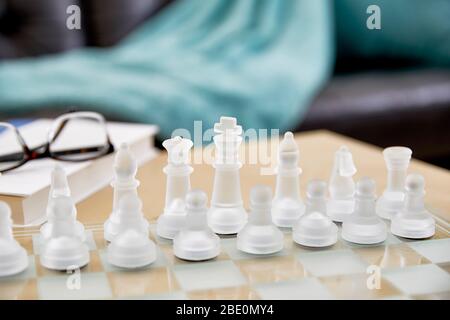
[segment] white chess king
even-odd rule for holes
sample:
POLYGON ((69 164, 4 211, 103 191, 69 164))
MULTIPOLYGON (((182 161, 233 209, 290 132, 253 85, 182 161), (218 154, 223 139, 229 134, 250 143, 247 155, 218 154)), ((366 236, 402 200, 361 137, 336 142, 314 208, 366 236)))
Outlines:
POLYGON ((177 136, 171 139, 168 139, 163 142, 163 147, 168 151, 168 164, 164 167, 163 172, 167 175, 165 205, 163 214, 158 218, 156 231, 159 237, 169 239, 174 239, 178 232, 185 227, 186 221, 186 212, 185 199, 186 195, 190 189, 190 176, 194 170, 189 164, 189 156, 193 143, 191 140, 177 136))
POLYGON ((215 150, 215 164, 214 162, 215 173, 211 203, 211 207, 208 213, 208 224, 213 231, 218 234, 235 234, 240 231, 247 221, 247 214, 244 208, 241 193, 239 170, 242 166, 239 160, 239 148, 242 142, 242 127, 237 124, 236 118, 230 117, 221 117, 219 123, 214 124, 214 132, 217 134, 214 136, 215 150))

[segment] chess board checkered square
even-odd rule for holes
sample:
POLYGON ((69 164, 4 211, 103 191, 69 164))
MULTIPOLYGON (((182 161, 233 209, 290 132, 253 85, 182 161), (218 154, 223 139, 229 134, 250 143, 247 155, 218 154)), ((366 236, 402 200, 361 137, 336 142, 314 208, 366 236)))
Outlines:
POLYGON ((99 272, 92 273, 88 273, 80 274, 80 288, 75 287, 71 289, 68 285, 70 281, 69 275, 63 276, 59 275, 55 276, 46 276, 37 278, 37 282, 39 298, 47 300, 62 299, 107 299, 112 297, 112 293, 105 273, 99 272))
POLYGON ((140 296, 134 296, 116 298, 119 300, 185 300, 189 299, 185 292, 181 291, 175 291, 173 292, 163 293, 151 294, 140 296))
POLYGON ((332 276, 320 278, 321 283, 324 284, 333 295, 335 297, 339 299, 356 299, 363 300, 384 298, 385 297, 401 295, 401 291, 399 290, 386 280, 382 278, 380 280, 379 287, 374 287, 372 281, 371 274, 363 273, 365 274, 356 274, 332 276), (368 284, 369 280, 370 287, 368 284))
POLYGON ((244 285, 243 286, 233 287, 218 288, 214 289, 200 290, 196 290, 187 292, 188 299, 201 300, 217 300, 215 299, 224 300, 257 300, 261 298, 254 289, 248 286, 244 285))
POLYGON ((306 278, 298 280, 289 280, 281 282, 260 284, 254 286, 255 290, 262 299, 278 300, 307 299, 317 299, 330 300, 335 298, 327 288, 316 278, 306 278))
POLYGON ((117 298, 134 297, 139 297, 154 294, 168 294, 172 292, 180 291, 180 286, 171 269, 166 267, 151 267, 151 268, 132 270, 121 270, 106 273, 113 296, 117 298))
POLYGON ((445 239, 437 239, 421 242, 415 242, 407 244, 413 249, 423 256, 430 260, 434 263, 445 263, 450 262, 450 238, 445 239))
POLYGON ((20 273, 13 276, 5 277, 0 279, 0 300, 9 299, 22 299, 26 300, 33 299, 37 299, 38 296, 37 291, 36 279, 37 274, 36 270, 35 257, 33 254, 28 256, 29 261, 29 265, 27 269, 20 273))
POLYGON ((212 262, 207 262, 184 264, 175 265, 173 268, 175 275, 183 290, 187 291, 191 291, 203 289, 212 289, 224 287, 234 287, 244 285, 247 283, 245 278, 242 274, 237 266, 231 261, 214 261, 212 262))
POLYGON ((412 249, 405 243, 391 245, 381 246, 364 247, 355 249, 352 251, 359 256, 370 265, 376 265, 383 269, 389 269, 408 266, 425 264, 432 263, 427 259, 412 249))
POLYGON ((333 250, 302 253, 298 254, 297 257, 307 272, 312 275, 318 277, 322 277, 338 275, 345 275, 350 274, 365 273, 368 264, 351 250, 344 249, 342 250, 333 250))
POLYGON ((294 279, 300 279, 306 276, 306 272, 302 264, 293 256, 280 256, 278 257, 270 257, 266 258, 237 260, 235 263, 240 269, 247 279, 249 284, 253 285, 263 283, 274 283, 294 279))
POLYGON ((434 264, 427 264, 423 265, 419 265, 393 269, 382 272, 382 277, 386 279, 405 294, 412 295, 421 295, 432 294, 450 291, 450 275, 445 271, 434 264))

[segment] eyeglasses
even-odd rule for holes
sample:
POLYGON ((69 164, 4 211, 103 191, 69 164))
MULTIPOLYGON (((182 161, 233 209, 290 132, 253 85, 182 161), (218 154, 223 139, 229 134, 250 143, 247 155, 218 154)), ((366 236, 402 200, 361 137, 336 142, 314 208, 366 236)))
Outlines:
POLYGON ((115 151, 110 139, 107 129, 105 120, 103 116, 95 112, 71 112, 63 115, 55 119, 48 132, 47 138, 47 142, 36 147, 30 148, 17 128, 9 123, 0 122, 0 174, 17 168, 32 160, 38 159, 49 158, 62 161, 75 162, 79 162, 96 159, 112 153, 115 151))

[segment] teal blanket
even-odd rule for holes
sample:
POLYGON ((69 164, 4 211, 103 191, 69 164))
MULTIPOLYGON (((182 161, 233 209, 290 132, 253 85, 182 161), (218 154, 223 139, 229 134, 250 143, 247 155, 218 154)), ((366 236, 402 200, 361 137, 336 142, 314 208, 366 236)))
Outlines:
POLYGON ((0 63, 0 113, 12 116, 49 106, 63 110, 72 105, 85 109, 95 110, 105 114, 126 120, 159 124, 163 138, 169 136, 174 129, 181 128, 192 130, 194 120, 203 120, 203 129, 211 127, 220 115, 235 116, 244 127, 290 129, 299 122, 311 101, 329 77, 334 62, 336 40, 340 53, 370 57, 380 55, 409 56, 433 63, 450 65, 450 0, 341 0, 334 2, 326 0, 179 0, 149 21, 113 49, 84 49, 60 55, 43 58, 0 63), (368 30, 366 26, 366 7, 376 3, 381 9, 381 30, 368 30))
POLYGON ((0 64, 0 112, 15 115, 48 106, 66 108, 71 105, 100 112, 127 120, 159 124, 163 137, 169 136, 175 128, 193 129, 193 120, 204 120, 203 128, 211 127, 220 115, 236 116, 245 127, 262 128, 288 128, 299 119, 312 98, 326 80, 331 69, 333 56, 332 43, 332 16, 329 0, 306 0, 284 1, 262 0, 188 0, 176 2, 147 23, 113 49, 85 49, 57 56, 0 64))

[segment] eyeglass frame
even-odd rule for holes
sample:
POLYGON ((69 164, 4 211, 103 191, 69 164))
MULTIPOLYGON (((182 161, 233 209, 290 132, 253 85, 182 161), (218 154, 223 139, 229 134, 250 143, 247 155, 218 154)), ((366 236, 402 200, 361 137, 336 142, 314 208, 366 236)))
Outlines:
MULTIPOLYGON (((8 169, 0 170, 0 173, 8 172, 18 168, 33 160, 48 158, 60 161, 69 162, 83 162, 98 159, 115 152, 115 148, 111 141, 107 128, 105 118, 100 114, 96 112, 83 111, 67 113, 55 118, 48 131, 47 138, 47 142, 34 148, 30 148, 26 143, 23 137, 17 127, 7 122, 0 122, 0 125, 13 130, 24 154, 24 159, 22 160, 16 165, 8 169), (91 147, 72 150, 62 151, 57 152, 64 155, 71 154, 82 154, 90 151, 94 148, 105 148, 105 152, 88 159, 62 159, 55 155, 55 152, 50 151, 51 144, 52 144, 63 130, 67 123, 74 118, 89 118, 98 120, 105 130, 106 142, 104 146, 100 147, 91 147), (60 123, 59 127, 55 126, 60 123)), ((8 155, 0 156, 0 163, 1 161, 1 157, 11 156, 11 154, 8 155)))

